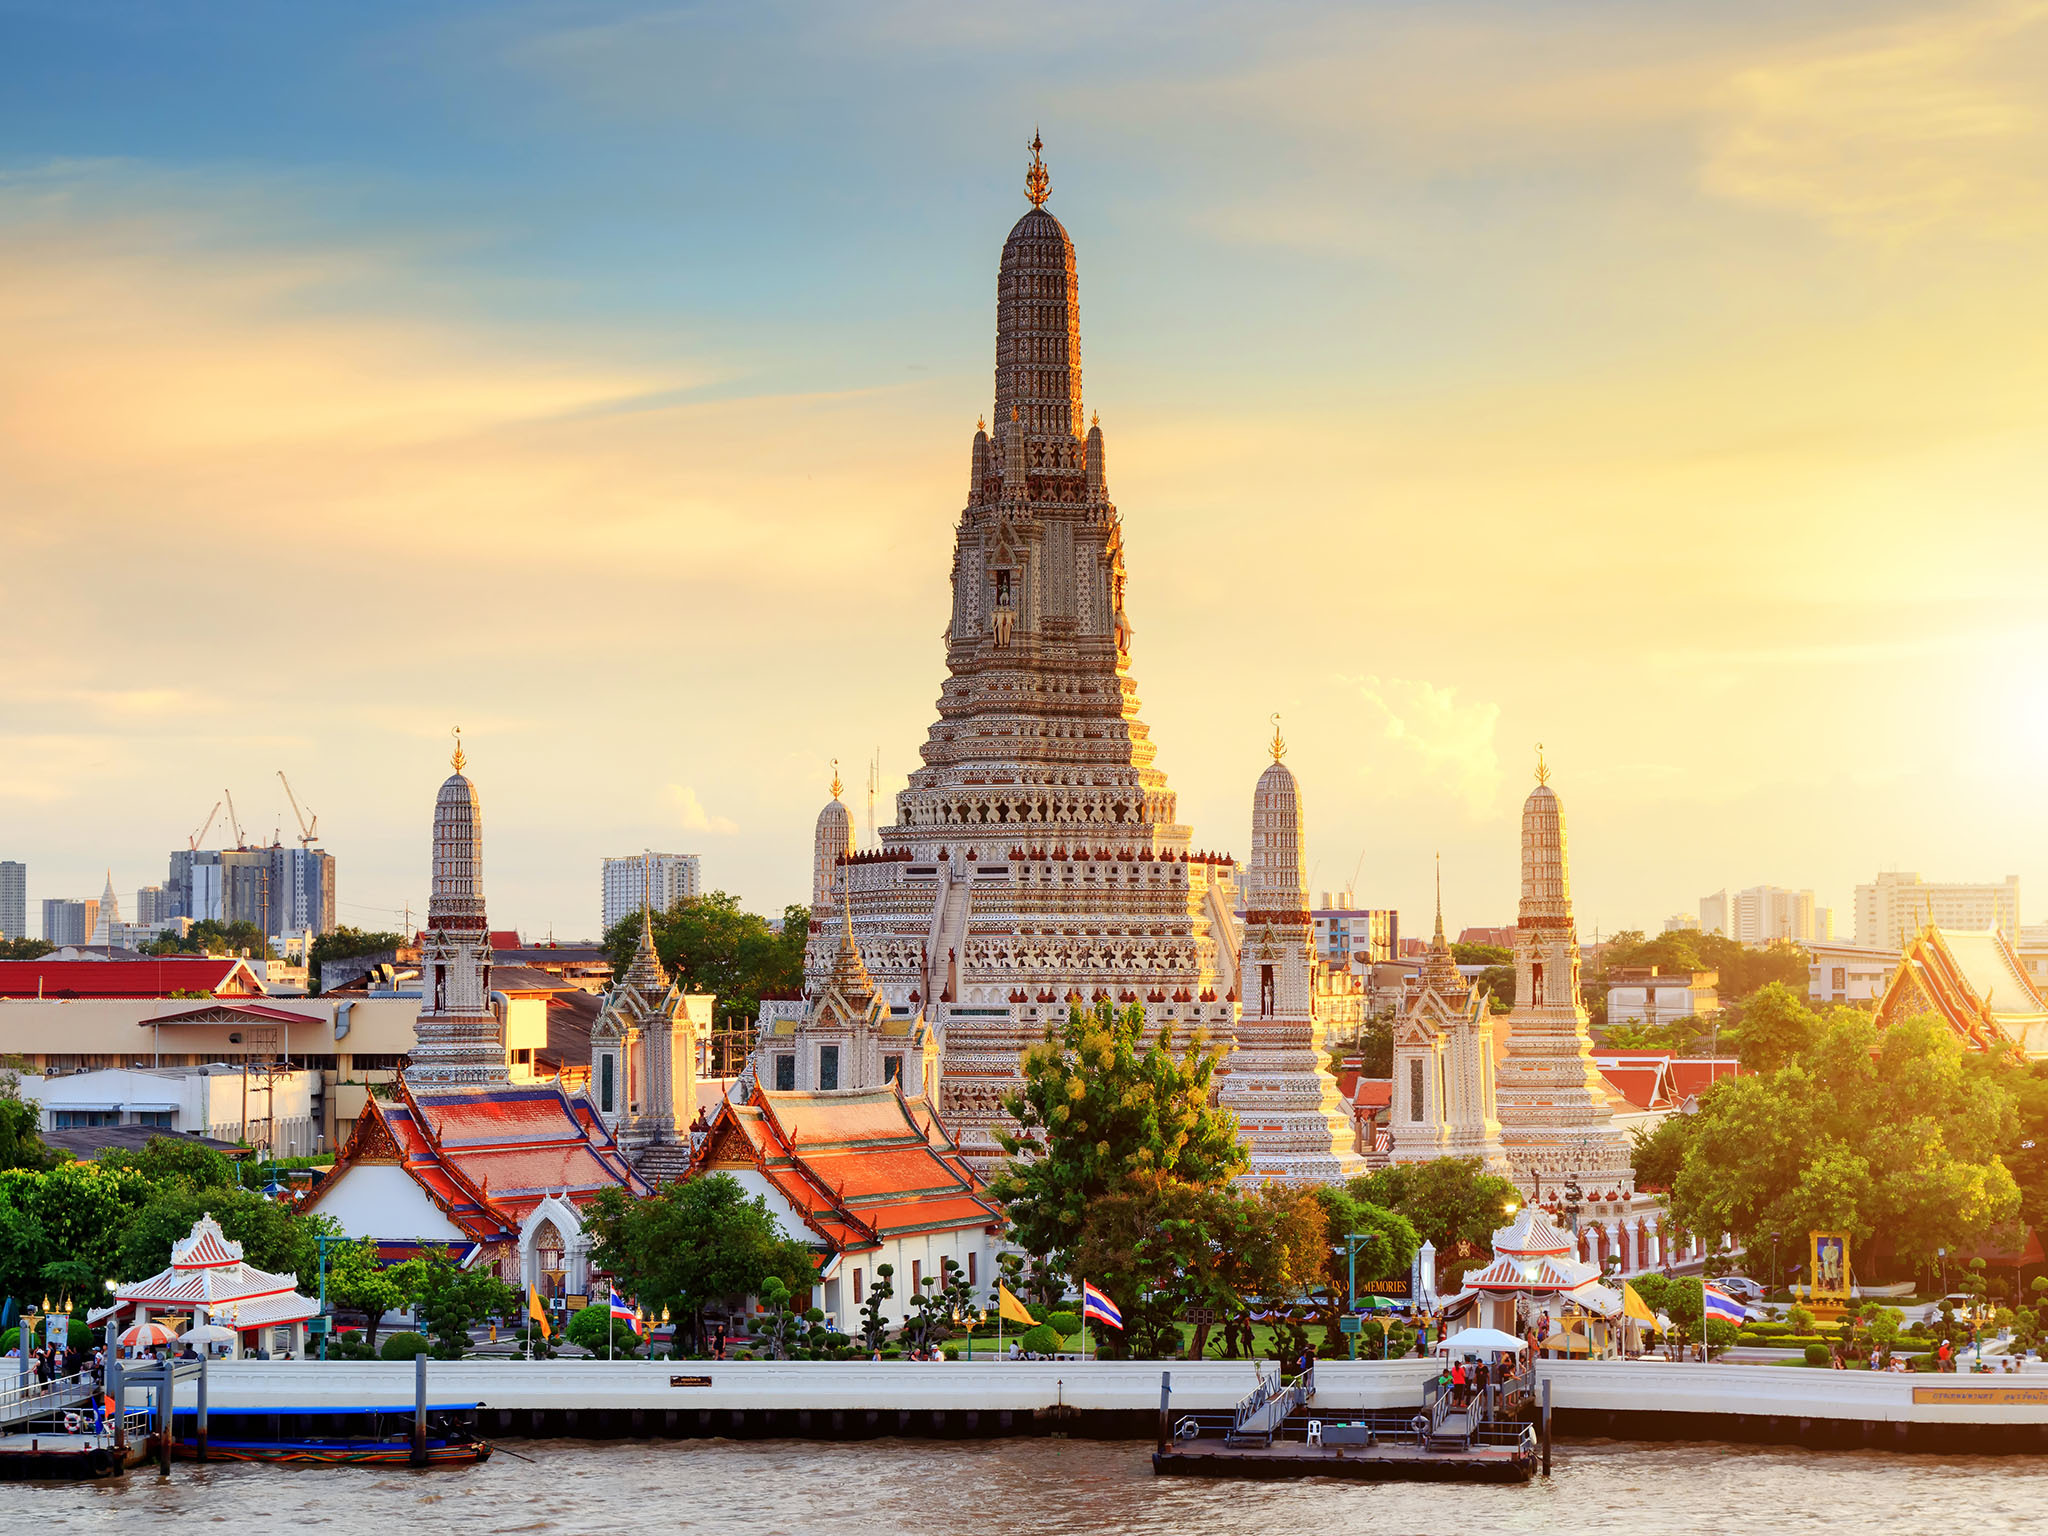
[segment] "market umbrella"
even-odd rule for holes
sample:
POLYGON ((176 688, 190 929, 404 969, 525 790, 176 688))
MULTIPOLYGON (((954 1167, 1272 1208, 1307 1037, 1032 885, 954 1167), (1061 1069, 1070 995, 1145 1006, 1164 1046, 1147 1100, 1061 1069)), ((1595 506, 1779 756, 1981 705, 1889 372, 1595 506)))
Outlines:
POLYGON ((147 1322, 135 1324, 119 1336, 119 1343, 124 1346, 146 1348, 173 1343, 177 1336, 170 1329, 159 1323, 147 1322))
POLYGON ((216 1343, 234 1343, 238 1336, 235 1330, 216 1324, 209 1324, 189 1328, 180 1336, 180 1341, 197 1344, 216 1343))

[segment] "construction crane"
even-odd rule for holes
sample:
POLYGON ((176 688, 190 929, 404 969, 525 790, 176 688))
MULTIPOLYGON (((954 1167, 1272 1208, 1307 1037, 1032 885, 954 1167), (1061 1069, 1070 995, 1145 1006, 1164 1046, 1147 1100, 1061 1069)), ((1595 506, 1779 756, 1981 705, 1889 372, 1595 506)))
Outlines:
POLYGON ((199 849, 201 841, 210 830, 211 825, 221 808, 221 803, 218 799, 199 830, 188 838, 188 849, 195 852, 199 849))
POLYGON ((311 846, 317 839, 318 816, 316 811, 309 819, 300 809, 283 770, 279 770, 278 774, 300 827, 300 835, 299 840, 302 848, 311 846))
POLYGON ((224 795, 230 820, 231 827, 235 835, 237 848, 247 848, 246 840, 234 808, 231 792, 224 790, 224 795))

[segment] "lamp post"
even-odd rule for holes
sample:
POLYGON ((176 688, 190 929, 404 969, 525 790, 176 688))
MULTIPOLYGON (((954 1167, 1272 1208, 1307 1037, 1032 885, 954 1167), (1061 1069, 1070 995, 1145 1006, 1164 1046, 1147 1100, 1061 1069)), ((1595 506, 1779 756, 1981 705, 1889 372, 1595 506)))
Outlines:
MULTIPOLYGON (((1344 1237, 1343 1249, 1347 1258, 1348 1294, 1348 1308, 1355 1326, 1350 1335, 1350 1358, 1356 1361, 1358 1333, 1356 1329, 1358 1302, 1356 1283, 1356 1260, 1358 1251, 1376 1239, 1378 1233, 1347 1233, 1344 1237)), ((1385 1358, 1385 1344, 1383 1331, 1383 1358, 1385 1358)))
POLYGON ((1773 1294, 1778 1287, 1780 1233, 1775 1231, 1771 1235, 1773 1247, 1772 1282, 1772 1288, 1773 1294))
POLYGON ((327 1261, 326 1250, 328 1243, 349 1240, 339 1236, 323 1232, 315 1234, 318 1262, 319 1300, 322 1327, 320 1337, 320 1357, 324 1362, 328 1357, 328 1342, 332 1329, 331 1321, 328 1316, 327 1293, 327 1261))

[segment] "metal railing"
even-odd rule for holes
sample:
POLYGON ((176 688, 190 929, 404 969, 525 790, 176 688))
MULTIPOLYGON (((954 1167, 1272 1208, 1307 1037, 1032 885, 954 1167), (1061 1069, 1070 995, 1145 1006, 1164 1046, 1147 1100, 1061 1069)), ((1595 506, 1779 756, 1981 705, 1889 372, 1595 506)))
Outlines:
POLYGON ((0 1421, 9 1421, 25 1411, 33 1413, 68 1405, 89 1396, 92 1382, 88 1372, 78 1372, 46 1383, 32 1380, 25 1387, 17 1381, 0 1392, 0 1421))
POLYGON ((1278 1372, 1269 1380, 1261 1374, 1255 1389, 1236 1405, 1230 1437, 1233 1441, 1256 1439, 1269 1443, 1278 1427, 1293 1413, 1305 1406, 1315 1395, 1315 1370, 1312 1360, 1301 1373, 1290 1381, 1284 1380, 1278 1372))

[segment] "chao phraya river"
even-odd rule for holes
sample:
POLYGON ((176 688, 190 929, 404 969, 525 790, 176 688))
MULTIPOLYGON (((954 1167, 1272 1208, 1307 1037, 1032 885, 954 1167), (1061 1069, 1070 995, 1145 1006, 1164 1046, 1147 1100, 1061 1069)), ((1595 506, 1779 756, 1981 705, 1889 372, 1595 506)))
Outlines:
POLYGON ((1737 1533, 1880 1532, 1885 1536, 2038 1531, 2048 1516, 2048 1457, 1946 1458, 1729 1446, 1560 1442, 1552 1479, 1514 1488, 1405 1484, 1210 1482, 1152 1477, 1147 1443, 1019 1439, 987 1442, 509 1442, 532 1463, 501 1455, 482 1467, 407 1473, 178 1464, 168 1482, 146 1469, 104 1486, 0 1485, 0 1530, 45 1533, 225 1530, 230 1532, 533 1533, 707 1532, 807 1536, 1079 1536, 1110 1533, 1235 1536, 1256 1530, 1298 1536, 1477 1536, 1497 1532, 1737 1533))

